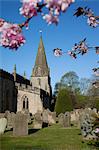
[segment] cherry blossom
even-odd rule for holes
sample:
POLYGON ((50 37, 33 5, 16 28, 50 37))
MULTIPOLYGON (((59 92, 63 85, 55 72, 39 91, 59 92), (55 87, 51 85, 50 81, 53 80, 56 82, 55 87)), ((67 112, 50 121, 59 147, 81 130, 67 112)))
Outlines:
POLYGON ((99 24, 99 16, 95 16, 93 12, 90 8, 84 7, 86 8, 79 7, 75 10, 77 11, 73 14, 78 17, 82 15, 88 17, 87 20, 87 24, 88 22, 89 26, 93 27, 97 27, 99 24))
POLYGON ((64 11, 62 12, 66 11, 66 10, 70 5, 70 4, 74 2, 74 0, 45 0, 43 1, 47 4, 46 7, 50 8, 48 9, 52 9, 56 12, 59 13, 60 11, 64 11))
POLYGON ((20 14, 21 14, 26 17, 29 18, 34 17, 32 16, 37 16, 37 11, 35 7, 37 6, 33 5, 35 4, 31 2, 29 3, 23 3, 22 7, 20 9, 20 14))
POLYGON ((86 38, 84 39, 77 44, 76 42, 75 44, 72 49, 72 50, 67 53, 71 56, 71 57, 76 59, 78 54, 85 55, 83 54, 87 53, 88 49, 88 47, 85 41, 86 41, 86 38))
POLYGON ((12 49, 17 49, 17 48, 25 43, 25 39, 23 35, 22 34, 22 30, 19 25, 15 24, 12 24, 5 22, 4 23, 0 28, 0 34, 1 32, 0 37, 0 45, 5 46, 3 47, 8 47, 12 49))
POLYGON ((71 51, 68 51, 68 56, 69 54, 72 58, 76 59, 77 57, 75 53, 71 51))
POLYGON ((54 55, 57 56, 61 56, 62 54, 62 50, 58 48, 57 48, 53 50, 54 55))
POLYGON ((22 7, 20 9, 20 14, 21 14, 25 17, 30 18, 34 16, 38 16, 37 15, 39 11, 43 17, 43 19, 45 19, 48 24, 53 24, 51 23, 58 24, 59 20, 58 18, 61 12, 65 12, 66 10, 70 5, 70 4, 74 2, 74 0, 43 0, 45 1, 41 0, 21 0, 22 4, 22 7), (44 12, 41 11, 43 11, 42 9, 44 6, 48 9, 44 10, 44 12), (46 12, 47 10, 47 14, 46 12))
POLYGON ((49 25, 53 23, 57 25, 59 21, 58 16, 55 15, 55 16, 51 13, 47 14, 43 16, 44 21, 45 19, 46 21, 49 25))
POLYGON ((99 26, 98 25, 98 23, 95 17, 94 16, 90 16, 89 18, 88 16, 87 22, 90 26, 95 27, 99 26))

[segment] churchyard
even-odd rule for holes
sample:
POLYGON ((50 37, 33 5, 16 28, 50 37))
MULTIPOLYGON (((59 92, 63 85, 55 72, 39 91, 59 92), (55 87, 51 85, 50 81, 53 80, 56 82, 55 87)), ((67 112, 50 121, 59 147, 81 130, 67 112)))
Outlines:
POLYGON ((96 121, 99 116, 99 111, 98 113, 96 109, 85 108, 87 109, 77 109, 73 110, 75 111, 62 113, 57 116, 56 117, 56 113, 45 109, 42 113, 40 112, 36 113, 35 115, 31 115, 27 112, 21 113, 23 112, 18 112, 15 114, 12 112, 6 111, 5 113, 1 113, 0 116, 0 146, 0 150, 98 150, 99 146, 98 144, 91 144, 92 142, 97 143, 99 142, 99 132, 95 131, 99 129, 98 128, 94 128, 94 121, 96 121))

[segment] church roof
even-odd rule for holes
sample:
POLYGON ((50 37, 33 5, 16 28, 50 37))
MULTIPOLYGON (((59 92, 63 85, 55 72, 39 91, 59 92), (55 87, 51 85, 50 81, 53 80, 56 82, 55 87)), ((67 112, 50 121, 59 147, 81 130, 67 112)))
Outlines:
POLYGON ((49 75, 49 70, 46 57, 45 50, 43 42, 42 37, 40 37, 40 41, 37 54, 34 68, 33 69, 32 76, 44 76, 49 75))

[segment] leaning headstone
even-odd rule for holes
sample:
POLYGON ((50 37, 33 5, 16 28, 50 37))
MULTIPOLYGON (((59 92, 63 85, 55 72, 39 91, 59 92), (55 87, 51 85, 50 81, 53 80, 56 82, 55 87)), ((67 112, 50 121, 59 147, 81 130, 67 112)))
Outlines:
POLYGON ((16 136, 24 136, 28 135, 28 122, 27 115, 23 114, 19 112, 18 112, 15 117, 14 119, 13 130, 13 135, 16 136))
POLYGON ((5 118, 1 118, 0 121, 0 134, 3 134, 6 128, 7 124, 7 119, 5 118))
POLYGON ((69 112, 65 112, 64 117, 64 127, 70 127, 71 125, 70 117, 70 113, 69 112))
POLYGON ((34 116, 33 124, 33 128, 36 129, 41 129, 42 127, 42 114, 39 112, 37 112, 34 116))

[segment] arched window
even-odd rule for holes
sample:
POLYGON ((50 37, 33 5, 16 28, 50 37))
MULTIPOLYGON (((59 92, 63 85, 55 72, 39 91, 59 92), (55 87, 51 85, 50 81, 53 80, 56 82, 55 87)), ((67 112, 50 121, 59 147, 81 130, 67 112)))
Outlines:
POLYGON ((25 109, 25 101, 23 99, 23 109, 25 109))
POLYGON ((28 103, 29 103, 27 99, 26 109, 28 109, 28 103))
POLYGON ((23 109, 28 109, 29 108, 29 104, 27 96, 25 96, 22 98, 23 104, 23 109))

